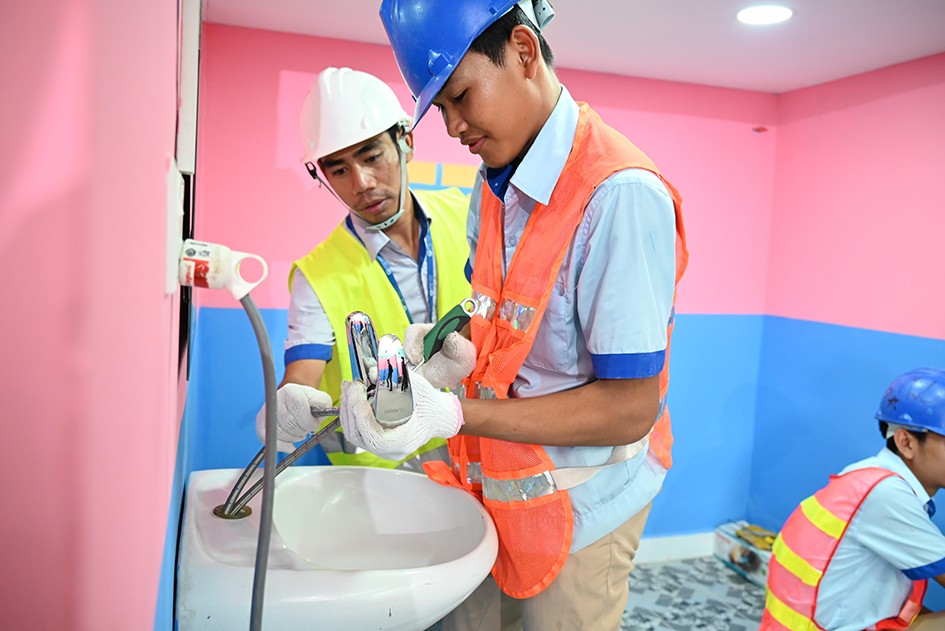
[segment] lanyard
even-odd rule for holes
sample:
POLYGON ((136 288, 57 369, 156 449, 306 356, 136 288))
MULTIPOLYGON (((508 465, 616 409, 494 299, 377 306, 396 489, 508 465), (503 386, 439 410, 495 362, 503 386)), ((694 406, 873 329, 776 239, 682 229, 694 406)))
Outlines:
MULTIPOLYGON (((418 216, 420 226, 421 240, 419 258, 424 261, 427 271, 427 301, 428 317, 430 321, 435 321, 436 307, 436 283, 434 254, 431 234, 425 218, 418 216)), ((413 324, 411 312, 389 264, 378 251, 376 259, 401 302, 402 307, 409 323, 413 324)), ((350 214, 346 219, 347 227, 364 246, 364 243, 356 232, 350 214)))

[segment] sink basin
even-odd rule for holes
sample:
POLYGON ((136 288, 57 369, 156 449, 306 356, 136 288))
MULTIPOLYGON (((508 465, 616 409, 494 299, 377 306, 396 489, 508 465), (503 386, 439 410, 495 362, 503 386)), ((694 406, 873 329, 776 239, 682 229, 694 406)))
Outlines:
MULTIPOLYGON (((274 514, 262 620, 264 629, 333 629, 424 630, 460 604, 490 572, 498 551, 495 527, 483 507, 467 492, 434 483, 419 473, 363 467, 302 466, 286 468, 276 479, 274 514)), ((247 519, 228 520, 213 516, 213 508, 223 503, 241 470, 220 469, 193 472, 189 479, 182 524, 177 576, 176 616, 179 631, 248 629, 261 499, 261 492, 248 504, 254 511, 247 519)))

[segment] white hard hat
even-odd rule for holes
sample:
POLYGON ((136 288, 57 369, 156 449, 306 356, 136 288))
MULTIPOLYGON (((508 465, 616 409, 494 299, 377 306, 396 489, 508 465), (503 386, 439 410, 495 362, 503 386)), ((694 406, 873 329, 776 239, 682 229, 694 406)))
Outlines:
POLYGON ((369 74, 347 68, 328 67, 321 72, 306 97, 302 107, 300 125, 304 150, 303 163, 315 163, 319 159, 340 150, 364 141, 400 123, 409 129, 411 120, 391 88, 381 80, 369 74))

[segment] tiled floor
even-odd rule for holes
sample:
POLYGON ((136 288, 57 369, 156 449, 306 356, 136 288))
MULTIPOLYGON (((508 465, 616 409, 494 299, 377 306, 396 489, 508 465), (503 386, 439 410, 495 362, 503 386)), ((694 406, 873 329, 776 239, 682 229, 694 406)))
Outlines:
MULTIPOLYGON (((764 603, 765 589, 747 581, 713 556, 665 563, 639 565, 635 567, 630 578, 630 597, 623 618, 620 631, 757 631, 764 603)), ((441 631, 438 623, 426 631, 441 631)))
POLYGON ((713 556, 688 560, 636 566, 630 578, 630 597, 620 631, 682 631, 695 630, 718 631, 756 631, 759 625, 764 603, 764 589, 747 581, 713 556))

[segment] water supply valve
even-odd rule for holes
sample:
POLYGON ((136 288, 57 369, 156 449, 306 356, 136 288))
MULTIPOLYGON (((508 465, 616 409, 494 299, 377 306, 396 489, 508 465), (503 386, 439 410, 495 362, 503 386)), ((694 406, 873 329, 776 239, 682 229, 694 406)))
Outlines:
POLYGON ((268 267, 264 259, 258 255, 235 251, 223 245, 204 242, 188 239, 182 245, 179 262, 179 281, 182 286, 199 287, 214 289, 227 289, 236 300, 241 300, 267 277, 268 267), (241 274, 241 264, 248 260, 256 261, 261 267, 261 275, 254 281, 247 280, 241 274))

